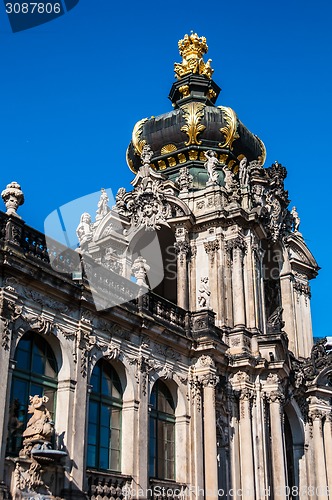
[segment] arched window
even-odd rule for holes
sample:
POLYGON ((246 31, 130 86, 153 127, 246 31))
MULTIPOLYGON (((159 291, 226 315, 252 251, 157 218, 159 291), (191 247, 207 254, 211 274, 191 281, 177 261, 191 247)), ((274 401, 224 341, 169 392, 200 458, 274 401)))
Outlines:
POLYGON ((30 395, 48 396, 49 400, 47 406, 54 421, 55 413, 58 369, 55 357, 53 352, 47 341, 41 336, 32 332, 27 332, 18 343, 15 355, 16 366, 13 372, 11 396, 10 403, 9 426, 8 442, 7 453, 16 455, 22 447, 22 434, 26 427, 27 420, 31 417, 27 412, 30 395))
POLYGON ((87 459, 87 466, 98 469, 116 471, 120 472, 121 468, 120 456, 121 454, 121 420, 122 398, 122 387, 118 376, 115 370, 107 361, 102 359, 96 365, 92 374, 90 383, 92 387, 89 404, 88 436, 87 459))
POLYGON ((161 479, 175 479, 175 411, 174 402, 168 387, 159 379, 155 384, 151 393, 150 406, 149 441, 149 461, 150 477, 161 479))

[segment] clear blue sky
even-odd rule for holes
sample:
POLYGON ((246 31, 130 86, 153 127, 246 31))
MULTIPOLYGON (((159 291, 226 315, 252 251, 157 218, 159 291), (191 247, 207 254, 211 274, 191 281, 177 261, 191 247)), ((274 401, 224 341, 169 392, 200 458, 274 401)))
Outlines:
POLYGON ((234 108, 242 122, 263 140, 267 149, 266 166, 277 160, 288 168, 286 183, 292 204, 296 205, 301 218, 301 232, 322 269, 318 278, 312 282, 314 335, 332 335, 331 327, 327 327, 330 317, 330 290, 332 274, 329 206, 331 195, 331 95, 332 5, 326 0, 257 1, 163 2, 114 2, 110 0, 80 0, 78 5, 62 17, 33 29, 12 34, 3 3, 0 7, 1 110, 0 115, 0 189, 13 180, 20 183, 25 194, 26 202, 19 212, 27 224, 43 231, 44 220, 50 212, 65 203, 105 187, 116 191, 121 185, 129 189, 132 175, 126 164, 125 154, 133 126, 138 119, 167 112, 172 108, 167 96, 173 81, 173 63, 180 60, 176 42, 192 29, 207 38, 215 80, 223 89, 217 103, 234 108))

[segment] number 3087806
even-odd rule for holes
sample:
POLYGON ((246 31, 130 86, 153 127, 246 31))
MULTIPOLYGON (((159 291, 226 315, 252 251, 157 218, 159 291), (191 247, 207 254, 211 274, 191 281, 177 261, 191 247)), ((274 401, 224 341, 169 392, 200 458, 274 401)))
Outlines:
POLYGON ((50 3, 36 2, 10 3, 6 3, 6 13, 9 14, 50 14, 54 13, 57 14, 61 12, 61 7, 60 3, 53 3, 55 4, 50 3))

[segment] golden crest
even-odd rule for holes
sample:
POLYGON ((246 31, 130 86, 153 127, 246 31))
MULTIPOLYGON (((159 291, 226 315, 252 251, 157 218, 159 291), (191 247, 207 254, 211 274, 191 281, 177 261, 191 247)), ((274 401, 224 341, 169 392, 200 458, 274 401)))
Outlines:
POLYGON ((205 104, 197 102, 192 102, 181 106, 186 123, 187 124, 181 127, 181 131, 185 132, 188 136, 188 140, 185 144, 187 147, 191 144, 201 145, 201 141, 198 140, 197 136, 207 128, 202 124, 200 122, 204 114, 205 104))
POLYGON ((136 123, 133 129, 132 136, 132 143, 134 147, 135 153, 141 156, 143 148, 146 143, 146 141, 145 140, 141 138, 143 130, 143 126, 146 121, 148 121, 148 118, 144 118, 136 123))
POLYGON ((173 152, 177 150, 177 147, 173 144, 167 144, 161 148, 161 155, 168 154, 173 152))
POLYGON ((198 37, 197 33, 191 33, 191 35, 186 34, 183 39, 178 42, 179 51, 182 58, 182 63, 174 63, 175 76, 179 79, 186 75, 191 73, 196 74, 204 75, 211 79, 213 71, 210 63, 213 61, 210 59, 205 63, 203 59, 203 54, 207 53, 208 49, 205 37, 198 37))
POLYGON ((231 108, 220 106, 217 107, 221 110, 226 123, 225 127, 220 128, 220 132, 224 135, 224 143, 220 143, 217 145, 221 148, 225 148, 227 147, 232 151, 232 144, 235 139, 239 138, 239 135, 237 131, 237 118, 235 112, 231 108))
POLYGON ((177 155, 180 163, 184 163, 186 162, 186 158, 184 154, 182 153, 181 153, 177 155))

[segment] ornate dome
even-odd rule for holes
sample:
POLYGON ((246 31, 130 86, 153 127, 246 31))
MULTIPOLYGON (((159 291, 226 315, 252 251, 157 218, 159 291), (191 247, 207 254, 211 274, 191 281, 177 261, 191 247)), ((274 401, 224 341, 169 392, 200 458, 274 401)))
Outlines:
POLYGON ((144 145, 148 144, 153 152, 151 163, 153 168, 161 171, 169 177, 173 179, 177 178, 180 167, 187 166, 194 179, 194 186, 199 187, 200 173, 204 172, 205 154, 206 150, 214 150, 221 164, 226 164, 236 174, 240 160, 245 156, 250 161, 257 160, 264 165, 265 157, 265 148, 263 142, 243 125, 232 108, 214 105, 221 90, 211 78, 213 71, 210 58, 205 64, 203 56, 208 50, 205 37, 200 37, 195 33, 183 37, 178 44, 182 62, 176 63, 174 67, 177 80, 172 86, 169 97, 173 105, 174 110, 156 117, 145 118, 136 123, 133 130, 132 138, 127 151, 127 162, 132 171, 136 173, 141 165, 141 156, 144 145))

